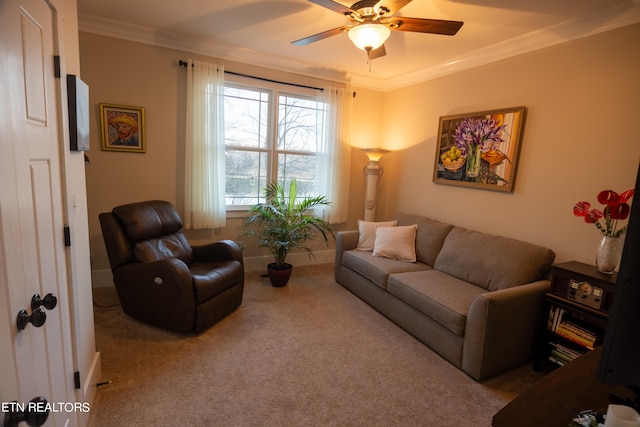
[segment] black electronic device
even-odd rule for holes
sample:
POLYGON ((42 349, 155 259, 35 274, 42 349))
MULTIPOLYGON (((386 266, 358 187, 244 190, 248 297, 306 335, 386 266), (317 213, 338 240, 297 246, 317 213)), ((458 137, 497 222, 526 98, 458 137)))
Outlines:
POLYGON ((605 291, 600 287, 592 285, 590 282, 586 281, 570 280, 569 289, 567 293, 567 299, 572 300, 578 303, 598 310, 602 307, 603 298, 605 291))
MULTIPOLYGON (((617 278, 616 290, 605 334, 603 345, 603 352, 598 371, 598 379, 606 383, 628 386, 640 386, 640 206, 636 203, 632 203, 627 232, 620 267, 617 278)), ((640 165, 635 188, 636 195, 640 190, 640 165)))

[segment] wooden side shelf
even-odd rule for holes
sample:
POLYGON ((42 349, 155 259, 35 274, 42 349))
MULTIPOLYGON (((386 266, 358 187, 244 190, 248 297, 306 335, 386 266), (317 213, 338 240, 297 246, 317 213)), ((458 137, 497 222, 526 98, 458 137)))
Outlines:
POLYGON ((543 324, 541 324, 536 355, 534 362, 534 370, 552 370, 571 361, 601 345, 604 336, 615 289, 616 275, 605 275, 597 272, 594 266, 573 261, 554 265, 552 269, 551 286, 550 292, 545 295, 543 324))

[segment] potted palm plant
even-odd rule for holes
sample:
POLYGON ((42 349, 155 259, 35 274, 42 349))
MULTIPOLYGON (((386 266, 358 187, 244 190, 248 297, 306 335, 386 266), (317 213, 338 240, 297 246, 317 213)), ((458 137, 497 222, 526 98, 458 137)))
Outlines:
POLYGON ((307 213, 315 207, 329 204, 325 196, 304 197, 297 200, 297 185, 296 180, 291 180, 287 195, 284 186, 277 182, 273 182, 265 188, 265 196, 266 202, 252 206, 249 210, 249 216, 245 221, 245 235, 256 237, 260 246, 268 248, 274 258, 274 262, 268 265, 269 278, 273 286, 279 287, 287 285, 293 266, 285 261, 287 256, 293 249, 302 249, 307 251, 310 256, 314 256, 312 249, 305 244, 321 236, 328 245, 329 236, 334 237, 329 225, 323 220, 307 213))

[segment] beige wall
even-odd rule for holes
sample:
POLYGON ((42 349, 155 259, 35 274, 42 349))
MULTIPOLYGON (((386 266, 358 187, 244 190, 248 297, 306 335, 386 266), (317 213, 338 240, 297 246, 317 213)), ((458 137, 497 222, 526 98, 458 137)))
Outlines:
MULTIPOLYGON (((574 259, 591 263, 598 237, 595 227, 586 225, 572 215, 571 208, 577 200, 595 201, 597 193, 606 188, 622 191, 633 186, 640 157, 640 146, 635 123, 640 95, 640 56, 629 40, 640 40, 640 25, 635 25, 386 93, 360 88, 355 89, 351 187, 350 220, 342 228, 353 228, 363 211, 364 179, 362 171, 368 160, 357 147, 382 147, 395 150, 380 160, 385 172, 379 184, 378 220, 400 211, 417 213, 471 228, 539 243, 555 250, 559 261, 574 259), (432 179, 439 116, 521 105, 528 108, 515 191, 511 194, 433 184, 432 179)), ((98 213, 122 203, 160 197, 180 205, 180 194, 182 115, 184 72, 176 63, 187 53, 89 34, 80 33, 82 77, 91 87, 92 120, 91 165, 87 167, 87 181, 92 260, 93 270, 107 269, 108 265, 97 218, 98 213), (148 150, 144 155, 100 151, 98 106, 99 102, 145 106, 148 150)), ((316 86, 318 81, 291 74, 212 60, 236 71, 316 86)), ((225 229, 211 235, 194 236, 202 239, 235 238, 241 233, 241 220, 233 218, 225 229)), ((249 257, 259 253, 249 247, 245 252, 249 257)))
MULTIPOLYGON (((203 59, 223 65, 227 70, 299 84, 322 86, 326 84, 339 85, 279 71, 260 69, 244 64, 230 63, 170 49, 162 48, 86 33, 80 33, 80 43, 82 78, 90 86, 91 124, 91 149, 87 154, 91 162, 86 168, 92 268, 95 272, 109 269, 97 215, 123 203, 153 199, 169 200, 181 211, 183 174, 184 97, 182 89, 186 84, 186 73, 177 60, 189 58, 203 59), (101 150, 99 103, 145 107, 146 153, 107 152, 101 150)), ((375 91, 355 88, 357 94, 354 100, 354 146, 359 147, 377 146, 382 108, 382 94, 375 91)), ((366 156, 354 147, 352 156, 352 169, 349 223, 334 227, 335 231, 355 226, 364 209, 364 180, 361 169, 367 163, 366 156)), ((209 232, 187 233, 188 238, 195 244, 221 239, 237 239, 242 232, 242 218, 229 218, 226 228, 209 232)), ((245 248, 245 256, 250 258, 267 254, 264 250, 259 250, 253 245, 245 248)), ((320 252, 327 247, 319 243, 317 248, 320 252)))
POLYGON ((381 162, 386 169, 380 196, 386 207, 380 216, 390 215, 396 210, 424 214, 443 221, 541 244, 551 248, 557 253, 557 261, 576 260, 592 264, 599 235, 595 226, 586 224, 572 215, 572 206, 581 199, 597 204, 596 196, 600 190, 611 189, 621 192, 634 186, 640 158, 640 138, 637 131, 640 102, 640 57, 637 44, 629 40, 640 40, 640 24, 520 56, 388 93, 384 99, 383 145, 396 151, 384 157, 381 162), (432 180, 439 116, 526 105, 527 114, 514 193, 505 193, 433 184, 432 180))

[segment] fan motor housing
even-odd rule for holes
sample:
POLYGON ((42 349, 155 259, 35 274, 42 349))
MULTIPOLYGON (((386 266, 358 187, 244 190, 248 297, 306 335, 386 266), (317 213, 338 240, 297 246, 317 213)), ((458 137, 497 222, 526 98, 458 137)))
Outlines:
POLYGON ((358 12, 362 17, 372 17, 378 14, 375 12, 374 7, 378 2, 378 0, 362 0, 355 3, 351 6, 351 9, 358 12))

